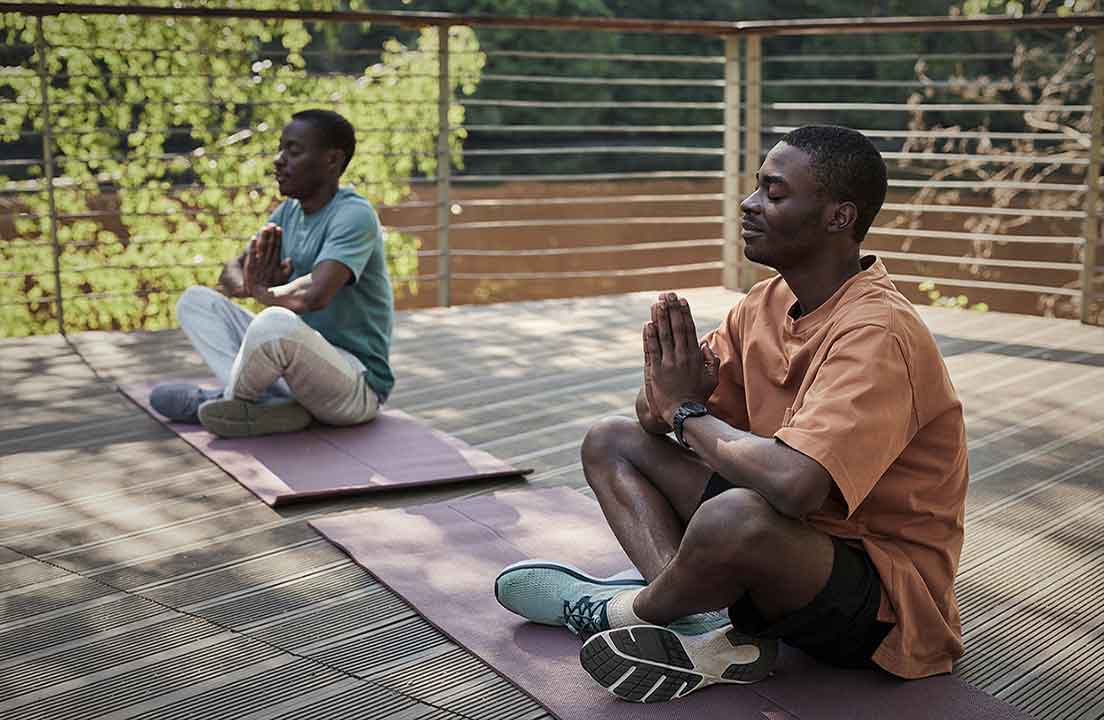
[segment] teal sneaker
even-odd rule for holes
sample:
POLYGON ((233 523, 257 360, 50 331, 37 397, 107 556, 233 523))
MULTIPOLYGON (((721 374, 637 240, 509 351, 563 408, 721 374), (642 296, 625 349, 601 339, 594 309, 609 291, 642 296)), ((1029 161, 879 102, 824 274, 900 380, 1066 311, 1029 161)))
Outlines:
POLYGON ((585 636, 610 628, 606 606, 612 597, 623 591, 639 589, 646 584, 644 580, 624 573, 608 578, 593 577, 573 566, 553 561, 529 560, 513 564, 501 571, 495 582, 495 597, 504 608, 533 622, 555 626, 565 626, 574 633, 585 636))
POLYGON ((596 633, 585 642, 580 653, 581 664, 594 680, 620 699, 634 702, 651 703, 677 699, 702 688, 718 683, 745 684, 757 682, 769 676, 777 659, 778 643, 776 639, 757 638, 740 633, 728 625, 700 635, 684 635, 662 626, 638 625, 596 633))

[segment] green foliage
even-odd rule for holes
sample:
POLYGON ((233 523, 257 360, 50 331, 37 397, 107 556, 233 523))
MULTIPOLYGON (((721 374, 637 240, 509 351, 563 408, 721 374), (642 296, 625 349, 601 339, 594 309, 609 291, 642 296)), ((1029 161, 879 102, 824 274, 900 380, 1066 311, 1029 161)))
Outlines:
POLYGON ((970 304, 969 299, 966 295, 944 296, 941 291, 937 289, 935 281, 925 280, 918 285, 918 289, 927 296, 932 306, 953 309, 963 310, 967 309, 978 312, 987 312, 990 308, 985 302, 970 304))
POLYGON ((1005 15, 1013 17, 1021 17, 1027 14, 1035 14, 1050 13, 1064 16, 1094 12, 1096 0, 1035 0, 1031 2, 1025 2, 1021 0, 966 0, 962 5, 960 10, 962 15, 1005 15))
MULTIPOLYGON (((409 177, 435 173, 437 132, 437 37, 434 28, 407 35, 407 44, 389 38, 376 55, 355 55, 356 71, 317 73, 318 60, 327 58, 323 29, 300 21, 228 20, 65 15, 43 19, 55 171, 62 286, 67 329, 155 329, 171 326, 176 296, 191 284, 213 285, 224 262, 238 253, 280 200, 270 169, 280 130, 292 113, 311 107, 329 107, 347 116, 357 129, 358 150, 343 179, 376 203, 397 203, 410 193, 409 177)), ((0 187, 12 193, 4 211, 13 221, 14 238, 0 240, 0 337, 56 331, 48 193, 41 166, 0 167, 0 187)), ((6 46, 0 84, 6 111, 0 115, 0 142, 15 144, 23 157, 39 154, 43 128, 35 18, 5 12, 0 15, 0 36, 6 46)), ((484 60, 474 35, 468 28, 452 28, 450 76, 455 94, 474 92, 484 60)), ((400 293, 417 271, 417 239, 391 232, 386 238, 391 271, 400 293)), ((463 129, 451 132, 452 162, 460 164, 463 129)), ((313 0, 311 10, 347 9, 339 0, 313 0)), ((452 103, 449 124, 458 129, 465 120, 462 106, 452 103)), ((288 3, 260 0, 250 7, 288 9, 288 3)))
MULTIPOLYGON (((432 31, 286 21, 210 21, 67 16, 45 19, 55 144, 64 295, 91 298, 66 302, 68 328, 154 328, 170 324, 174 294, 193 282, 212 283, 223 260, 237 253, 277 201, 269 173, 279 129, 291 112, 309 106, 332 106, 348 115, 358 129, 359 151, 345 179, 376 202, 393 203, 408 194, 407 176, 435 173, 436 107, 436 40, 432 31)), ((629 62, 593 54, 721 55, 719 38, 657 33, 599 33, 482 27, 453 33, 451 62, 454 93, 508 104, 452 105, 450 125, 668 125, 672 127, 722 123, 720 109, 626 108, 631 101, 720 102, 722 89, 714 85, 632 85, 630 79, 717 80, 723 71, 718 63, 629 62), (516 106, 516 101, 608 103, 604 108, 516 106), (590 53, 580 58, 540 56, 549 53, 590 53)), ((1060 31, 802 36, 764 39, 766 101, 1084 103, 1089 87, 1084 72, 1093 49, 1082 35, 1060 31), (882 80, 882 85, 859 88, 842 81, 856 78, 882 80), (822 58, 845 55, 847 62, 827 62, 822 58), (777 83, 816 80, 819 85, 777 83)), ((938 0, 742 0, 706 0, 688 5, 639 0, 378 0, 372 10, 426 10, 478 15, 626 17, 733 20, 831 17, 1092 12, 1101 0, 964 0, 960 7, 938 0)), ((1027 155, 1037 152, 1079 152, 1088 117, 1054 110, 1030 115, 916 111, 905 114, 777 112, 766 118, 771 126, 823 120, 859 127, 945 131, 938 138, 878 143, 888 150, 1027 155), (1023 130, 1027 126, 1065 132, 1069 140, 1044 148, 1031 139, 1009 143, 989 139, 989 131, 1023 130), (982 139, 961 137, 958 130, 971 130, 982 139)), ((0 207, 0 336, 54 330, 52 259, 41 168, 4 165, 0 185, 24 191, 10 208, 0 207), (25 299, 40 301, 27 307, 3 304, 25 299)), ((3 13, 0 18, 0 101, 0 141, 19 149, 19 157, 36 156, 41 125, 33 19, 3 13)), ((664 169, 718 169, 718 157, 649 154, 563 153, 502 156, 470 155, 467 169, 473 173, 566 173, 664 169)), ((460 149, 600 145, 701 145, 716 148, 719 133, 623 133, 456 131, 451 137, 454 163, 460 164, 460 149)), ((945 168, 909 159, 897 171, 920 178, 1041 181, 1057 173, 1083 174, 1079 167, 1001 163, 994 169, 971 162, 945 168)), ((278 4, 273 0, 208 0, 201 4, 319 10, 363 8, 356 0, 304 0, 278 4)), ((417 274, 416 239, 393 234, 387 237, 393 275, 400 281, 417 274)), ((1016 228, 1022 217, 1003 215, 968 219, 965 230, 994 235, 1016 228)), ((941 193, 918 191, 915 204, 961 203, 955 192, 941 193)), ((1003 209, 1017 206, 1017 192, 996 191, 988 202, 1003 209)), ((1067 209, 1081 200, 1077 193, 1056 199, 1041 195, 1046 208, 1067 209)), ((901 215, 908 228, 922 222, 920 212, 901 215)), ((962 305, 939 294, 933 301, 962 305)))

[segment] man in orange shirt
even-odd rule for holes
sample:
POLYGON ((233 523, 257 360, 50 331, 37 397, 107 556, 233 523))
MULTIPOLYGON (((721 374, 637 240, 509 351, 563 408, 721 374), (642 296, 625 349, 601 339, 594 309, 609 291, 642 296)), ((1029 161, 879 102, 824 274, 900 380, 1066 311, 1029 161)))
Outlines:
POLYGON ((824 662, 845 667, 878 667, 905 679, 947 672, 962 653, 961 628, 952 586, 961 548, 968 473, 963 410, 931 333, 874 256, 861 256, 860 244, 887 194, 886 166, 872 143, 857 131, 810 125, 789 133, 770 151, 757 176, 757 188, 741 202, 746 257, 776 269, 780 275, 759 283, 731 309, 725 321, 699 344, 688 303, 671 293, 661 296, 644 328, 645 382, 637 401, 638 422, 609 418, 589 430, 582 449, 585 474, 614 533, 644 579, 596 578, 558 562, 528 561, 504 569, 495 585, 500 603, 533 621, 565 625, 589 638, 581 651, 584 669, 622 699, 650 702, 672 699, 715 682, 755 682, 771 673, 779 638, 824 662))

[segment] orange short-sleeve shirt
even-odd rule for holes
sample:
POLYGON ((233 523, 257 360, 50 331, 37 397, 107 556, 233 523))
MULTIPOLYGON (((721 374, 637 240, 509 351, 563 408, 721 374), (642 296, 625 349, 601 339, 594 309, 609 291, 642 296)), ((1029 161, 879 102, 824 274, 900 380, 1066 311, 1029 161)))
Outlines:
POLYGON ((735 427, 778 440, 817 461, 829 472, 836 486, 822 507, 805 518, 809 525, 835 537, 861 544, 878 571, 884 591, 879 619, 895 624, 872 658, 895 676, 913 678, 951 671, 953 661, 962 655, 961 623, 952 587, 963 541, 964 504, 968 481, 967 450, 962 406, 932 335, 908 300, 896 289, 879 260, 863 257, 863 269, 816 310, 795 320, 790 312, 797 299, 780 276, 757 284, 706 340, 721 361, 719 383, 708 404, 712 413, 735 427))

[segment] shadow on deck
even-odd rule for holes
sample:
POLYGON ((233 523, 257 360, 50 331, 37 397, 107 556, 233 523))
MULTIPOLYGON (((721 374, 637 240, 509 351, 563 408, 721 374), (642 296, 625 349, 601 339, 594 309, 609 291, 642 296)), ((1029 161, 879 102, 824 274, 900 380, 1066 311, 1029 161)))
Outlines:
MULTIPOLYGON (((200 371, 200 363, 179 331, 160 333, 85 333, 71 338, 80 356, 58 336, 0 341, 5 413, 0 423, 0 718, 263 717, 541 718, 545 711, 429 625, 306 525, 306 519, 339 510, 414 504, 520 485, 517 481, 496 481, 270 509, 114 390, 114 383, 200 371)), ((964 679, 1040 718, 1104 718, 1104 361, 1104 329, 1033 317, 923 309, 966 405, 972 474, 965 547, 958 585, 968 652, 958 670, 964 679)), ((640 380, 640 331, 652 294, 620 296, 401 313, 393 357, 400 381, 389 403, 508 461, 537 468, 528 485, 584 487, 578 451, 585 428, 605 414, 629 414, 640 380)), ((735 296, 718 288, 688 291, 702 330, 717 324, 735 296)))

